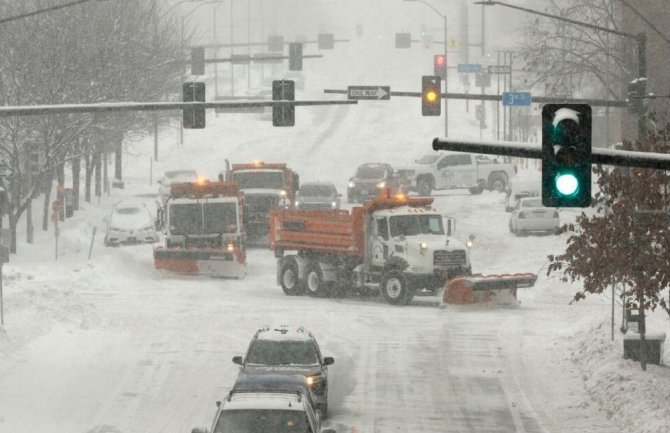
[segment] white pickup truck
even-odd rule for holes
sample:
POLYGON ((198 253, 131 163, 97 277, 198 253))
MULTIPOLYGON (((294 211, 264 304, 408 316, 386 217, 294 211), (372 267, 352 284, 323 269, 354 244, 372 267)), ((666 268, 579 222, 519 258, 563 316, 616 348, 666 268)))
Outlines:
POLYGON ((516 167, 510 163, 500 163, 485 156, 456 152, 428 154, 415 161, 413 165, 398 171, 398 175, 403 178, 403 184, 409 189, 417 192, 423 196, 429 196, 432 190, 466 188, 473 194, 479 194, 485 189, 500 191, 505 191, 512 177, 516 171, 516 167))

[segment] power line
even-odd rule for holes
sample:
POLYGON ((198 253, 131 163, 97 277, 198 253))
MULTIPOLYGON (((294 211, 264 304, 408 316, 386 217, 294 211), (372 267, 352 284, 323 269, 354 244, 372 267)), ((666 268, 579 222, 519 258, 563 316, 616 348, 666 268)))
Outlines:
MULTIPOLYGON (((77 0, 72 2, 46 8, 37 10, 30 12, 18 15, 0 19, 0 24, 2 24, 33 16, 44 13, 61 9, 91 1, 93 0, 77 0)), ((99 0, 97 1, 103 1, 99 0)))

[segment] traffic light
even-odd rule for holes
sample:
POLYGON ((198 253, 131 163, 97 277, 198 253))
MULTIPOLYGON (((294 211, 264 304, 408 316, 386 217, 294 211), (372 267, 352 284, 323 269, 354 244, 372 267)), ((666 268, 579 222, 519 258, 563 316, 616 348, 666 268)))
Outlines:
POLYGON ((331 33, 326 33, 322 34, 318 34, 318 49, 333 49, 334 47, 334 35, 331 33))
POLYGON ((302 43, 289 43, 289 70, 294 71, 302 71, 302 60, 303 62, 302 53, 302 43))
POLYGON ((191 75, 205 75, 205 52, 204 47, 193 47, 191 50, 191 75))
POLYGON ((407 49, 411 47, 411 34, 409 33, 396 33, 395 36, 395 48, 403 49, 407 49))
POLYGON ((434 55, 434 75, 439 76, 442 80, 446 80, 447 74, 447 67, 446 56, 442 54, 434 55))
MULTIPOLYGON (((294 126, 295 124, 295 106, 291 104, 282 103, 284 104, 273 104, 273 126, 277 127, 294 126)), ((272 95, 272 101, 285 100, 295 101, 295 83, 291 80, 273 80, 272 95)))
MULTIPOLYGON (((205 128, 205 107, 183 107, 183 127, 187 129, 200 129, 205 128)), ((183 102, 205 102, 205 83, 201 82, 188 82, 183 84, 183 102)))
POLYGON ((589 207, 591 202, 591 138, 592 122, 591 107, 587 104, 548 104, 543 107, 542 116, 543 127, 542 136, 542 201, 544 206, 551 207, 589 207))
POLYGON ((438 76, 422 76, 422 116, 439 116, 441 113, 441 78, 438 76))

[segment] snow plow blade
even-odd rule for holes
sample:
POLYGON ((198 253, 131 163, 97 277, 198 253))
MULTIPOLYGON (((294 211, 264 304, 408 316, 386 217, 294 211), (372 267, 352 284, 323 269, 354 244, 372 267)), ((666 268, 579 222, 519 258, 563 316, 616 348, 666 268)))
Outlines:
POLYGON ((237 248, 231 250, 211 249, 201 250, 167 249, 162 247, 154 248, 154 262, 156 270, 165 270, 176 273, 190 275, 204 275, 213 277, 234 278, 241 279, 246 276, 246 265, 243 253, 237 248))
POLYGON ((531 287, 535 284, 538 275, 531 273, 519 273, 515 274, 485 275, 478 274, 470 276, 453 278, 446 282, 442 295, 441 304, 471 304, 487 302, 492 302, 502 304, 512 304, 517 303, 516 293, 518 288, 531 287))

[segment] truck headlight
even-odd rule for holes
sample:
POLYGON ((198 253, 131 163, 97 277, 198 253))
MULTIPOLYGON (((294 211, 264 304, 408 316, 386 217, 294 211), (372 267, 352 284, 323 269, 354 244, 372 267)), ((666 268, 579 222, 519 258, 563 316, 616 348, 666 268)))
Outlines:
POLYGON ((338 202, 334 201, 332 203, 331 201, 331 206, 333 209, 337 207, 337 203, 338 202))
POLYGON ((355 187, 355 183, 352 179, 351 181, 349 181, 348 186, 349 188, 353 188, 355 187))
POLYGON ((280 189, 279 194, 281 197, 286 197, 287 193, 285 190, 281 190, 280 189))
POLYGON ((384 181, 380 182, 377 185, 378 188, 382 188, 386 187, 386 182, 384 181))
POLYGON ((305 376, 305 383, 308 387, 312 388, 316 387, 319 383, 323 381, 324 377, 324 376, 320 374, 316 374, 318 375, 305 376))
POLYGON ((419 244, 420 250, 420 254, 422 254, 423 255, 428 248, 428 246, 426 242, 422 242, 419 244))
POLYGON ((299 207, 300 203, 300 201, 296 200, 295 202, 295 206, 298 207, 299 207))

